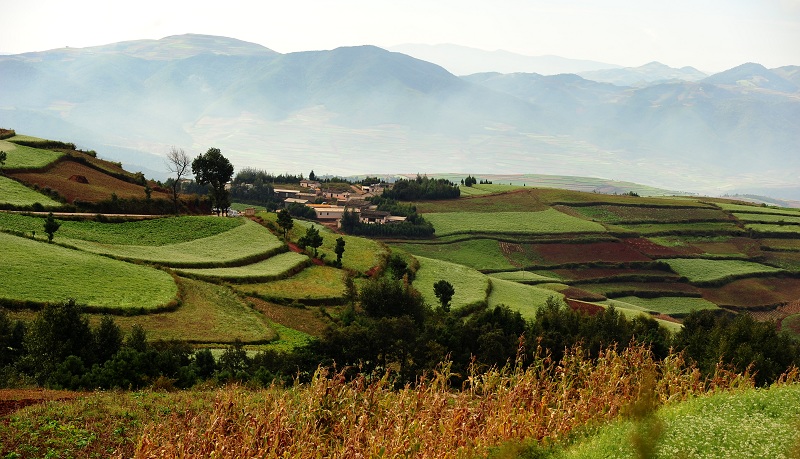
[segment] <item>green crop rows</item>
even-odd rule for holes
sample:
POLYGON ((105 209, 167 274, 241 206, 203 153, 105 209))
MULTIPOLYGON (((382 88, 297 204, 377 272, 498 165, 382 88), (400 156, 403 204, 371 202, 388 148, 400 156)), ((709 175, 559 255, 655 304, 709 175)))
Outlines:
POLYGON ((431 222, 436 230, 437 236, 465 233, 535 234, 582 233, 595 233, 604 232, 605 228, 598 223, 584 220, 562 213, 554 209, 549 209, 538 212, 497 212, 491 213, 465 212, 432 213, 424 215, 425 219, 431 222))
POLYGON ((60 203, 7 177, 0 176, 0 203, 10 204, 16 206, 29 206, 38 203, 44 206, 51 207, 61 206, 60 203))
POLYGON ((493 239, 471 239, 453 243, 443 244, 429 244, 401 243, 392 245, 413 254, 442 260, 467 266, 478 270, 511 269, 515 268, 501 252, 499 242, 493 239))
POLYGON ((518 311, 526 318, 534 318, 537 310, 544 305, 549 297, 560 297, 564 296, 550 289, 540 288, 511 281, 494 278, 491 281, 492 285, 492 289, 488 299, 488 303, 490 307, 501 305, 505 305, 513 310, 518 311))
POLYGON ((5 151, 7 154, 7 159, 3 168, 10 169, 34 169, 46 166, 61 157, 64 153, 49 150, 45 150, 14 144, 5 140, 0 140, 0 151, 5 151))
POLYGON ((154 309, 165 306, 176 299, 178 291, 173 279, 168 273, 153 268, 136 265, 25 238, 0 233, 0 244, 4 249, 3 274, 0 278, 0 294, 4 300, 39 303, 64 301, 72 297, 79 304, 98 309, 154 309))
POLYGON ((266 281, 280 278, 304 266, 309 262, 309 258, 305 255, 293 252, 285 252, 256 263, 239 267, 219 268, 197 269, 179 269, 178 272, 206 278, 215 278, 234 281, 266 281))
POLYGON ((690 282, 697 283, 708 283, 730 279, 741 276, 756 274, 771 273, 781 272, 782 270, 750 261, 734 260, 683 259, 669 259, 664 261, 669 264, 672 269, 680 275, 686 277, 690 282))

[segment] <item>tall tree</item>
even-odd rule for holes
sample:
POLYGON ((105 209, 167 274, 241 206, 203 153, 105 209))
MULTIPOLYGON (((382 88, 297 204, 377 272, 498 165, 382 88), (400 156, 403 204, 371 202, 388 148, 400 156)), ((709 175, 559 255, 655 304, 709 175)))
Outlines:
POLYGON ((212 188, 212 200, 218 215, 226 211, 230 204, 227 191, 225 186, 231 179, 233 175, 234 169, 229 160, 222 155, 220 150, 212 147, 206 153, 195 158, 192 163, 192 170, 199 185, 210 184, 212 188))
POLYGON ((60 223, 54 219, 53 213, 49 212, 45 220, 44 224, 44 228, 45 232, 48 236, 48 242, 51 244, 55 233, 60 227, 60 223))
POLYGON ((175 210, 175 215, 179 214, 178 195, 178 190, 180 186, 181 179, 186 175, 188 175, 190 163, 190 159, 183 149, 177 148, 173 146, 167 154, 167 167, 169 171, 175 174, 175 179, 172 185, 173 199, 175 210))
POLYGON ((342 238, 344 237, 340 237, 336 239, 336 244, 334 250, 334 251, 337 256, 337 260, 336 262, 337 266, 341 267, 341 262, 342 256, 345 250, 345 240, 342 238))
POLYGON ((0 170, 5 164, 6 159, 7 161, 7 153, 4 151, 0 151, 0 170))
POLYGON ((323 244, 323 239, 317 228, 313 225, 306 230, 306 234, 298 240, 298 245, 302 248, 311 247, 314 252, 314 258, 318 258, 318 248, 323 244))
POLYGON ((449 312, 450 308, 450 302, 454 296, 455 290, 452 284, 445 280, 440 280, 435 283, 433 287, 435 295, 440 302, 442 308, 445 312, 449 312))
POLYGON ((285 208, 278 212, 277 221, 278 225, 282 228, 284 240, 287 236, 287 232, 293 227, 293 220, 291 215, 289 211, 285 208))

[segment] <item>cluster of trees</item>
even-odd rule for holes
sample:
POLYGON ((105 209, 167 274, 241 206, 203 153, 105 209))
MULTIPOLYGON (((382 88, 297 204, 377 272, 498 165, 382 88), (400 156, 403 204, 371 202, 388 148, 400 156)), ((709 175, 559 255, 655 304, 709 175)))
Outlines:
POLYGON ((474 176, 468 175, 466 178, 461 180, 461 184, 465 186, 470 187, 475 184, 492 184, 492 181, 491 181, 487 179, 478 181, 474 176))
POLYGON ((354 210, 344 212, 340 222, 342 231, 348 234, 361 236, 380 237, 425 238, 433 236, 435 230, 433 226, 430 222, 425 221, 422 217, 415 213, 405 221, 401 222, 386 224, 369 224, 360 222, 359 214, 354 210))
POLYGON ((416 179, 410 180, 402 179, 395 182, 392 189, 384 190, 383 197, 392 199, 405 201, 424 200, 453 199, 460 197, 460 190, 456 184, 446 179, 434 179, 417 175, 416 179))
POLYGON ((0 310, 0 385, 35 384, 57 388, 114 388, 133 389, 155 384, 187 388, 205 379, 221 383, 236 380, 265 386, 275 380, 308 379, 319 365, 336 365, 353 373, 390 372, 398 385, 411 383, 446 360, 451 362, 455 386, 461 383, 456 375, 467 375, 470 365, 501 366, 515 360, 525 365, 535 362, 534 356, 544 352, 559 360, 566 349, 579 344, 589 356, 596 357, 601 349, 610 346, 624 347, 638 343, 649 345, 657 359, 667 356, 671 349, 683 352, 707 377, 713 374, 720 362, 736 372, 751 371, 760 385, 770 384, 790 367, 800 365, 800 343, 778 333, 773 324, 756 322, 748 315, 726 316, 707 311, 690 313, 681 332, 673 337, 653 319, 644 316, 628 319, 612 307, 592 316, 569 308, 562 302, 551 297, 530 321, 503 305, 487 309, 486 305, 451 310, 447 307, 454 291, 447 283, 437 283, 436 293, 442 304, 432 308, 408 282, 409 273, 401 259, 383 276, 368 280, 357 293, 352 278, 348 278, 348 307, 322 337, 290 352, 265 351, 249 357, 240 341, 235 342, 216 360, 209 350, 194 351, 186 343, 148 341, 142 328, 134 327, 126 336, 108 315, 92 328, 73 301, 47 306, 26 326, 22 321, 12 321, 0 310))

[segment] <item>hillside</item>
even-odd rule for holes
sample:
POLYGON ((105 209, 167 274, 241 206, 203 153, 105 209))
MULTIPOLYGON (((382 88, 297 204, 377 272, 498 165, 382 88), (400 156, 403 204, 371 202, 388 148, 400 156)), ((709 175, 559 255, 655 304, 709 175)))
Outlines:
MULTIPOLYGON (((105 152, 110 158, 155 177, 161 167, 159 158, 172 144, 191 148, 212 144, 229 154, 235 165, 296 172, 315 167, 323 174, 472 172, 477 169, 493 174, 536 173, 597 177, 641 183, 665 189, 714 194, 754 193, 787 199, 799 197, 795 178, 799 155, 790 154, 800 142, 800 104, 796 98, 797 86, 774 71, 747 66, 696 82, 672 81, 640 88, 593 83, 573 76, 504 75, 457 77, 435 64, 370 46, 285 54, 231 39, 187 35, 154 41, 128 42, 85 51, 69 49, 0 57, 0 115, 6 124, 43 137, 72 138, 82 147, 105 152), (317 164, 308 165, 307 151, 314 151, 317 164)), ((780 71, 793 78, 789 68, 780 71)))

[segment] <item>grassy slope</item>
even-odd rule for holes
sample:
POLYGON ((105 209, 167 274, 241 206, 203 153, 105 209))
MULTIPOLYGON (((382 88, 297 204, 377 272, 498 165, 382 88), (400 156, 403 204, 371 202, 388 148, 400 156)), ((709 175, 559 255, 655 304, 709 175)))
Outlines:
POLYGON ((235 289, 244 294, 249 295, 302 301, 306 299, 339 299, 343 297, 345 291, 343 272, 335 268, 324 266, 312 266, 289 278, 265 283, 252 283, 236 285, 235 289))
POLYGON ((261 342, 275 339, 277 335, 263 315, 254 310, 232 292, 230 288, 188 279, 179 279, 186 293, 181 306, 176 311, 130 317, 115 317, 115 321, 126 332, 135 324, 141 325, 147 332, 149 340, 181 340, 202 343, 231 343, 238 337, 244 342, 261 342))
POLYGON ((7 159, 4 167, 8 169, 19 169, 38 168, 46 166, 54 161, 63 155, 63 153, 54 151, 34 148, 15 144, 6 140, 0 140, 0 150, 7 152, 7 159))
MULTIPOLYGON (((797 423, 800 418, 800 384, 780 387, 704 396, 686 402, 665 406, 657 412, 656 416, 662 423, 664 429, 658 439, 652 438, 655 443, 655 458, 689 457, 694 458, 723 458, 735 459, 796 457, 800 450, 800 440, 797 429, 797 423)), ((630 421, 620 421, 602 429, 595 435, 578 442, 557 457, 568 459, 633 458, 637 457, 630 441, 637 430, 637 425, 630 421)), ((639 424, 639 432, 644 432, 639 424)))
POLYGON ((177 267, 205 267, 239 263, 260 256, 265 256, 280 249, 285 244, 267 230, 258 224, 244 219, 244 223, 228 231, 210 236, 179 243, 159 246, 143 245, 112 245, 62 237, 57 232, 55 241, 86 251, 132 260, 137 260, 177 267))
POLYGON ((491 269, 512 269, 516 267, 501 253, 499 241, 492 239, 473 239, 454 243, 442 244, 399 243, 392 245, 414 255, 438 259, 467 266, 478 270, 491 269))
POLYGON ((0 175, 0 203, 9 204, 16 206, 29 206, 38 203, 48 207, 56 207, 62 204, 45 195, 29 188, 12 179, 0 175))
POLYGON ((473 269, 465 266, 425 257, 417 257, 420 263, 413 286, 421 292, 426 302, 434 307, 440 303, 433 293, 433 284, 440 280, 446 280, 454 286, 455 292, 450 306, 455 309, 487 300, 487 292, 489 285, 488 277, 473 269))
POLYGON ((719 309, 718 306, 711 302, 702 298, 686 297, 671 297, 667 296, 655 298, 642 298, 634 296, 615 298, 614 300, 638 306, 646 310, 668 315, 684 315, 688 314, 694 310, 719 309))
POLYGON ((553 209, 548 209, 540 212, 498 212, 490 214, 479 212, 454 212, 425 214, 424 218, 432 223, 438 236, 442 236, 450 234, 479 233, 528 234, 595 233, 605 232, 605 228, 600 224, 573 217, 553 209))
POLYGON ((80 304, 105 308, 140 308, 151 309, 163 306, 175 299, 177 295, 177 287, 169 273, 144 266, 140 266, 29 239, 0 233, 0 244, 3 248, 3 276, 0 276, 0 295, 6 299, 40 302, 60 302, 72 297, 80 304))
POLYGON ((733 260, 682 259, 670 259, 666 261, 675 272, 687 278, 690 282, 699 283, 718 281, 734 276, 741 276, 751 274, 769 273, 780 272, 780 269, 749 261, 733 260))
POLYGON ((519 311, 525 319, 530 319, 534 318, 537 310, 544 305, 547 299, 552 296, 561 297, 562 295, 552 290, 526 285, 511 281, 495 278, 491 280, 492 286, 492 290, 488 299, 488 303, 491 308, 502 304, 507 306, 513 310, 519 311))
POLYGON ((265 281, 279 278, 284 276, 291 272, 300 268, 309 262, 308 256, 293 252, 285 252, 256 263, 239 267, 221 268, 193 269, 188 268, 182 269, 178 269, 178 272, 199 276, 206 278, 214 278, 235 281, 245 281, 249 280, 256 281, 260 280, 265 281))

